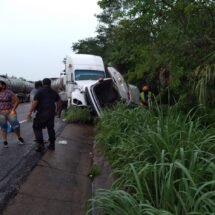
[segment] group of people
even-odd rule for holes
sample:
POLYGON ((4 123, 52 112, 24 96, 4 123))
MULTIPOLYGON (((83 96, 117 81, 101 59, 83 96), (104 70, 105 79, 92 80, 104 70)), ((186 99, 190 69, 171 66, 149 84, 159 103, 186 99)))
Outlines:
POLYGON ((33 119, 33 129, 36 140, 38 146, 36 151, 39 152, 43 152, 45 148, 44 145, 43 132, 41 131, 45 128, 47 128, 49 139, 49 144, 48 149, 53 150, 55 150, 55 141, 56 137, 55 136, 54 121, 56 114, 60 112, 59 111, 61 108, 61 101, 59 96, 57 92, 52 89, 51 88, 51 80, 47 78, 43 79, 42 84, 40 82, 36 82, 35 85, 35 89, 32 94, 32 103, 29 112, 27 116, 29 118, 31 118, 33 113, 36 113, 33 115, 35 115, 33 119))
MULTIPOLYGON (((42 81, 35 82, 35 89, 33 89, 30 96, 32 101, 31 106, 27 115, 27 119, 32 118, 32 114, 34 113, 33 122, 33 129, 36 141, 38 145, 36 152, 43 152, 45 148, 44 145, 43 132, 41 131, 45 128, 47 128, 49 139, 49 144, 48 149, 55 150, 55 142, 56 138, 55 134, 54 123, 55 116, 61 111, 61 100, 59 94, 51 88, 51 79, 46 78, 42 81)), ((3 142, 4 147, 8 147, 7 136, 7 125, 8 121, 17 137, 17 141, 20 145, 25 143, 24 139, 20 135, 20 124, 17 118, 16 110, 19 104, 19 99, 11 90, 7 89, 7 85, 4 81, 0 81, 0 123, 1 131, 3 142)))
MULTIPOLYGON (((35 141, 37 142, 38 146, 36 151, 41 152, 45 150, 44 143, 43 134, 42 129, 47 128, 49 139, 49 144, 48 149, 55 150, 55 136, 54 121, 56 114, 58 117, 61 113, 62 107, 66 110, 67 104, 66 100, 62 97, 65 97, 64 92, 58 93, 51 88, 51 80, 46 77, 43 81, 39 81, 35 82, 35 88, 31 92, 30 97, 32 102, 27 117, 31 119, 34 112, 33 125, 33 129, 35 137, 35 141)), ((17 119, 17 115, 16 110, 19 104, 19 100, 17 96, 9 89, 7 89, 7 84, 3 81, 0 80, 0 123, 1 131, 3 142, 4 147, 8 147, 7 136, 7 131, 8 121, 12 128, 12 129, 17 137, 17 142, 21 145, 25 143, 24 139, 20 136, 20 124, 17 119)), ((143 85, 142 90, 140 94, 140 100, 142 105, 146 107, 150 106, 151 93, 147 85, 143 85)))

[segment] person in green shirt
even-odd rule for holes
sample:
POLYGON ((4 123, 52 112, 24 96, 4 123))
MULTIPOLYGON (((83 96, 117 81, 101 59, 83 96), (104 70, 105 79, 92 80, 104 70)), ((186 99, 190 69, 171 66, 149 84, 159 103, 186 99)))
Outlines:
POLYGON ((140 101, 143 106, 148 107, 150 106, 151 98, 151 91, 150 91, 148 86, 147 85, 143 85, 142 90, 142 92, 140 94, 140 101))

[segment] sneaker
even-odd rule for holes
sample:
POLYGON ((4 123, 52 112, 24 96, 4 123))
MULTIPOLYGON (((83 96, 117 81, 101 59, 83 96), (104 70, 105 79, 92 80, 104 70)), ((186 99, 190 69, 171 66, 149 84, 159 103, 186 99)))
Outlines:
POLYGON ((3 142, 5 148, 8 148, 8 142, 6 141, 3 142))
POLYGON ((23 138, 21 137, 20 138, 19 136, 18 141, 17 143, 20 145, 23 145, 25 143, 23 138))

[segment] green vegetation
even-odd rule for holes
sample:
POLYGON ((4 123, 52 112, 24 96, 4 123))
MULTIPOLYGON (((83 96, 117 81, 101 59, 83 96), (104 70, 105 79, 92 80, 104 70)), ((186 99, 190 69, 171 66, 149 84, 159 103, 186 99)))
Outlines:
POLYGON ((98 124, 97 142, 104 145, 104 150, 113 168, 116 180, 111 190, 100 190, 92 200, 95 205, 109 215, 196 215, 210 215, 215 214, 215 134, 215 97, 215 1, 208 0, 98 0, 101 11, 97 16, 99 23, 96 37, 78 41, 72 45, 73 50, 79 53, 88 53, 102 56, 106 64, 114 66, 122 73, 129 83, 135 84, 139 87, 144 83, 148 84, 153 92, 160 107, 155 110, 146 110, 141 107, 130 109, 121 105, 113 109, 104 112, 98 124), (172 106, 163 107, 164 104, 172 106))
POLYGON ((148 111, 141 107, 130 109, 122 105, 118 105, 115 110, 106 110, 103 115, 97 126, 98 131, 97 140, 98 144, 103 144, 104 151, 112 166, 116 179, 111 190, 102 190, 98 191, 91 201, 106 214, 111 215, 141 215, 145 214, 186 215, 208 215, 214 214, 215 208, 215 144, 215 127, 210 125, 204 126, 202 123, 202 117, 196 115, 196 111, 192 110, 186 115, 179 110, 177 106, 160 108, 153 111, 148 111))
POLYGON ((89 109, 87 108, 85 108, 72 106, 65 112, 64 117, 66 121, 66 122, 71 123, 75 122, 86 123, 93 123, 94 120, 89 109))
POLYGON ((170 96, 177 100, 182 99, 187 110, 198 104, 203 104, 212 107, 214 106, 215 82, 215 6, 215 2, 211 0, 156 0, 152 1, 146 0, 99 0, 98 4, 101 10, 101 14, 97 14, 99 24, 96 37, 78 41, 72 45, 73 50, 79 53, 85 53, 94 54, 102 56, 106 64, 110 64, 117 67, 124 75, 130 83, 136 84, 140 87, 143 82, 147 83, 155 94, 160 93, 167 88, 171 92, 170 96))

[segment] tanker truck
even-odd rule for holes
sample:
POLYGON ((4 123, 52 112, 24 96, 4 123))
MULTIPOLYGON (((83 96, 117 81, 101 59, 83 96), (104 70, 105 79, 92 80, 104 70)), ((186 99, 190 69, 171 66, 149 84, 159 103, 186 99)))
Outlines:
POLYGON ((13 91, 16 95, 19 98, 20 102, 29 102, 30 100, 30 91, 34 88, 34 84, 31 82, 16 78, 12 77, 10 78, 6 76, 2 75, 0 75, 0 80, 4 81, 7 84, 8 88, 9 89, 13 91))

